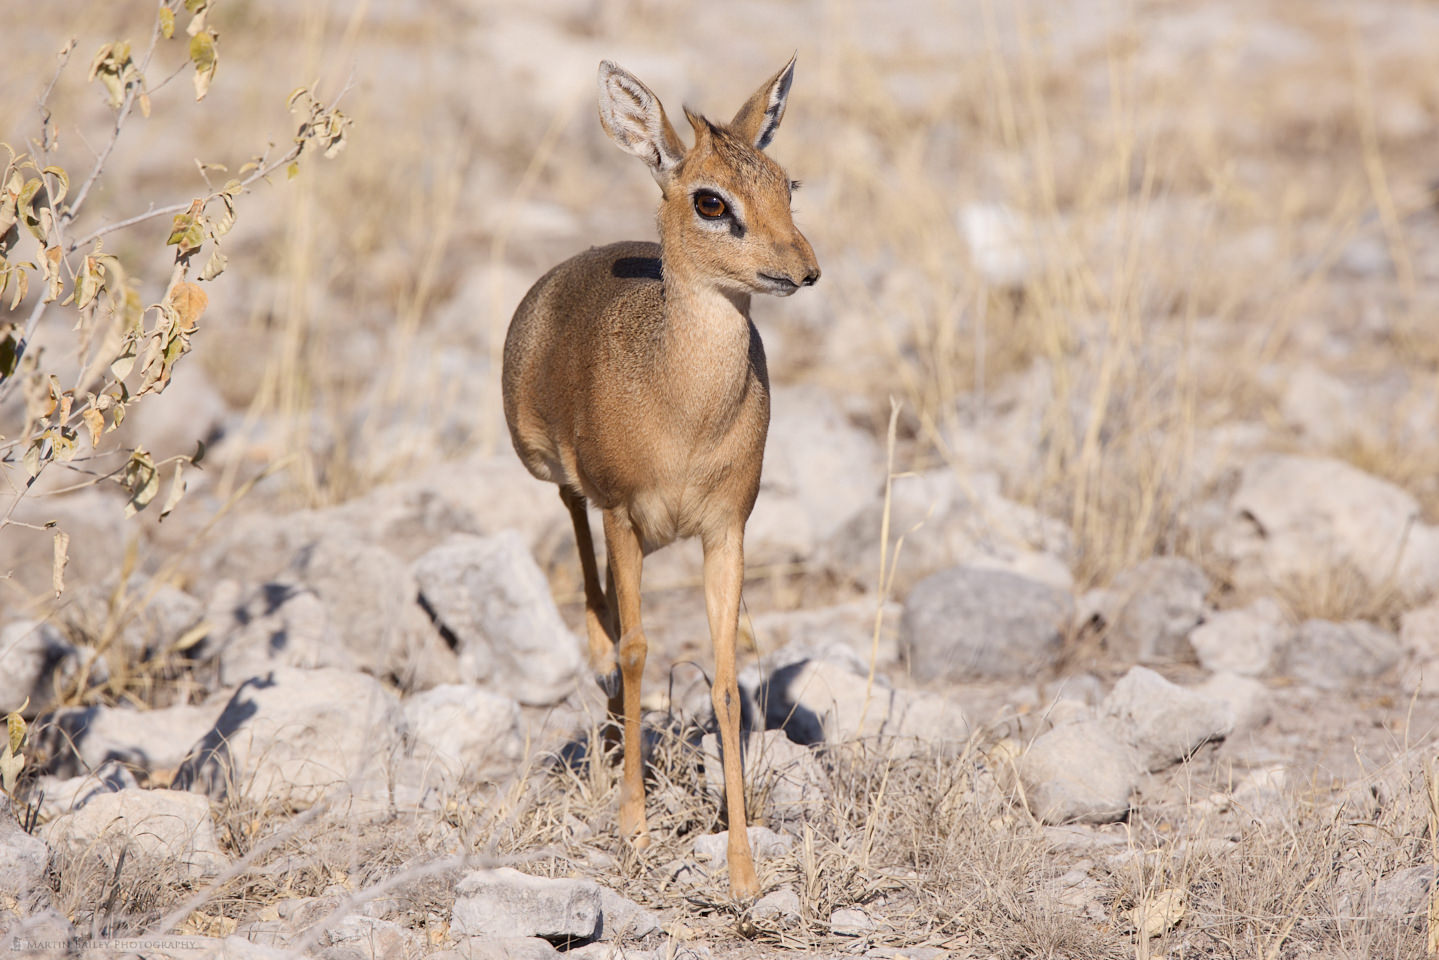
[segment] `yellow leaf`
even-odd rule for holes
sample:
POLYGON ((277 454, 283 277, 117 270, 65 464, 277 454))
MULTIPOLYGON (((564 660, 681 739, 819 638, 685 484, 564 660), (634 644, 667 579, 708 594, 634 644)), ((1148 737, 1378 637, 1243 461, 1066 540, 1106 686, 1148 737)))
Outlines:
POLYGON ((89 431, 92 447, 97 447, 100 438, 104 431, 104 418, 102 412, 93 406, 84 410, 81 415, 82 420, 89 431))
POLYGON ((60 429, 49 431, 54 458, 63 462, 68 462, 74 459, 77 447, 75 433, 60 429))
POLYGON ((59 189, 50 197, 51 206, 57 206, 61 203, 68 192, 70 183, 67 172, 62 167, 51 165, 44 168, 42 172, 47 175, 54 177, 59 183, 59 189))
POLYGON ((94 301, 105 281, 98 259, 94 256, 86 256, 84 265, 75 281, 75 290, 76 306, 82 310, 94 301))
POLYGON ((160 7, 159 19, 161 34, 166 39, 170 39, 174 33, 175 19, 173 11, 166 7, 160 7))
POLYGON ((15 280, 15 286, 9 308, 13 311, 27 294, 29 282, 28 274, 21 270, 16 270, 13 275, 15 280))
POLYGON ((58 298, 62 290, 63 281, 60 269, 61 255, 61 250, 58 245, 44 248, 40 264, 46 283, 45 294, 42 299, 46 303, 52 302, 58 298))
POLYGON ((28 708, 29 699, 28 695, 20 706, 6 717, 8 745, 12 752, 18 752, 22 747, 27 729, 27 725, 22 713, 28 708))
POLYGON ((194 83, 197 102, 204 98, 211 84, 217 66, 216 33, 208 29, 197 33, 192 37, 189 47, 189 56, 195 66, 194 83))

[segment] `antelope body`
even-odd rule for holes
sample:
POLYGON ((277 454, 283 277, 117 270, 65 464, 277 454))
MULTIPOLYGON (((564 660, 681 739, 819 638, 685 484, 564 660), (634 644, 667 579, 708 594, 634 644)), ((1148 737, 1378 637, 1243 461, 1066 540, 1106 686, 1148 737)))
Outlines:
POLYGON ((562 263, 538 280, 517 308, 506 339, 503 372, 504 409, 515 449, 533 476, 556 483, 573 522, 584 575, 589 655, 615 715, 623 715, 624 754, 620 810, 620 831, 639 848, 647 844, 640 725, 640 688, 647 648, 640 613, 640 581, 643 556, 679 538, 699 537, 703 543, 706 610, 715 656, 712 697, 723 748, 731 890, 744 899, 759 894, 744 810, 735 650, 743 565, 743 530, 757 496, 769 416, 769 388, 762 342, 748 315, 752 293, 786 296, 819 279, 812 247, 794 225, 789 204, 793 185, 780 167, 763 153, 783 117, 794 68, 793 58, 721 126, 685 109, 696 142, 685 149, 655 95, 635 77, 607 60, 599 68, 599 115, 605 131, 620 147, 644 160, 660 187, 659 243, 623 242, 589 250, 562 263), (608 561, 607 590, 601 587, 585 503, 601 508, 608 561))

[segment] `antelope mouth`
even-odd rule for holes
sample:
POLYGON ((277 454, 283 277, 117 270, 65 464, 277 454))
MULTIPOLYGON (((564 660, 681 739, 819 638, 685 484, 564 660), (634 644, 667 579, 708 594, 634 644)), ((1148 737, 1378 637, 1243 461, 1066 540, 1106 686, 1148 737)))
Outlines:
POLYGON ((766 292, 779 296, 788 296, 799 290, 799 284, 786 277, 779 277, 757 272, 757 277, 766 292))

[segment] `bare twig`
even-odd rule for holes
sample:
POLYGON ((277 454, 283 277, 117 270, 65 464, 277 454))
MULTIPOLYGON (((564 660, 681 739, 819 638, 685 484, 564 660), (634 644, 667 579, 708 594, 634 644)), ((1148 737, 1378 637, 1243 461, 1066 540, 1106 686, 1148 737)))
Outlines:
POLYGON ((90 172, 61 216, 62 221, 73 221, 100 175, 118 141, 121 132, 134 106, 138 94, 144 87, 144 73, 148 68, 161 35, 161 30, 158 9, 166 5, 163 1, 157 5, 157 16, 151 35, 150 42, 139 69, 140 79, 138 83, 127 85, 125 97, 117 113, 110 137, 103 146, 90 172))
MULTIPOLYGON (((70 253, 107 234, 159 217, 181 213, 189 209, 192 201, 187 200, 160 207, 152 206, 144 212, 122 220, 103 225, 84 236, 71 241, 66 252, 70 253)), ((292 149, 279 159, 254 171, 240 181, 242 187, 247 187, 255 182, 268 176, 298 157, 303 145, 297 144, 292 149)), ((205 198, 206 205, 220 194, 218 190, 205 198)))

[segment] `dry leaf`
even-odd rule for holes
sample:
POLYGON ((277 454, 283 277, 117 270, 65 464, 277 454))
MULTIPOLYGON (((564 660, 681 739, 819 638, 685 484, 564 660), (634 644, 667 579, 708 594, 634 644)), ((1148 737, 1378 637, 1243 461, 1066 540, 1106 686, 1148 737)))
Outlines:
POLYGON ((198 318, 208 305, 208 296, 197 284, 186 282, 179 282, 172 288, 167 299, 175 314, 175 320, 180 329, 187 331, 193 330, 198 318))
POLYGON ((184 460, 176 461, 175 470, 169 492, 159 515, 159 519, 163 520, 178 504, 186 490, 186 485, 182 475, 184 460))
POLYGON ((68 549, 70 538, 68 533, 57 530, 54 535, 53 542, 52 577, 52 586, 56 597, 60 596, 64 589, 64 572, 68 559, 68 549))
POLYGON ((1166 888, 1130 911, 1128 917, 1141 938, 1150 939, 1158 937, 1179 923, 1186 913, 1186 891, 1176 888, 1166 888))
POLYGON ((102 412, 93 406, 84 410, 81 415, 82 420, 89 431, 92 447, 98 447, 99 440, 104 431, 104 418, 102 412))

